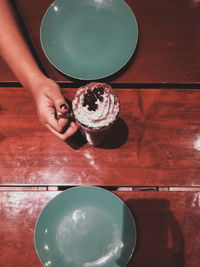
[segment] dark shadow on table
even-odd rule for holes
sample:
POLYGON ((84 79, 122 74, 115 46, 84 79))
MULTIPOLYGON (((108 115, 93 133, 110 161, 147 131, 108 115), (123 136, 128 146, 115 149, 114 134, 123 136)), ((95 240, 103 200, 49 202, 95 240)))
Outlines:
MULTIPOLYGON (((126 202, 127 205, 130 209, 134 217, 136 223, 137 235, 137 241, 135 250, 132 257, 127 266, 128 267, 142 267, 146 266, 163 267, 185 267, 184 254, 184 239, 179 225, 170 209, 169 201, 164 199, 134 199, 126 202)), ((126 246, 125 238, 129 233, 127 222, 126 214, 128 213, 124 212, 124 216, 123 235, 122 239, 126 246)), ((120 267, 124 267, 125 262, 124 261, 125 252, 122 251, 121 255, 116 264, 120 267)))
POLYGON ((114 125, 112 127, 108 135, 105 139, 105 140, 102 145, 98 146, 99 148, 108 149, 115 149, 121 147, 126 141, 128 137, 129 132, 128 127, 124 120, 120 118, 118 118, 114 125))
MULTIPOLYGON (((110 130, 110 131, 102 145, 97 146, 97 148, 104 149, 115 149, 121 147, 126 141, 127 140, 129 131, 128 132, 128 127, 124 120, 120 118, 117 119, 117 120, 110 130)), ((83 135, 82 135, 80 130, 78 130, 74 135, 70 137, 65 141, 69 146, 75 150, 77 150, 79 149, 87 143, 83 135)))
POLYGON ((0 142, 4 141, 6 138, 3 134, 0 133, 0 142))
POLYGON ((72 149, 77 150, 78 150, 86 144, 87 144, 87 142, 82 134, 80 130, 78 130, 75 134, 71 136, 65 141, 72 149))

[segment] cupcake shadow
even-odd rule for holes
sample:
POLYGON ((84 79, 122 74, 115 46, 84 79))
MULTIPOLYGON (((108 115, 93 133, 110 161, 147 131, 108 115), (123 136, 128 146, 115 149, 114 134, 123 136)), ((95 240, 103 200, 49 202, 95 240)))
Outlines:
POLYGON ((107 149, 114 149, 118 148, 123 145, 126 141, 128 137, 129 131, 128 132, 128 127, 124 120, 120 118, 118 118, 116 122, 115 122, 110 130, 109 134, 106 137, 104 141, 101 145, 98 146, 98 148, 107 149))
MULTIPOLYGON (((110 130, 102 144, 94 147, 101 149, 114 149, 118 148, 123 145, 126 141, 128 137, 129 131, 128 132, 128 127, 124 120, 120 118, 117 119, 117 120, 110 129, 110 130)), ((87 144, 87 141, 79 129, 74 135, 70 137, 65 141, 69 146, 75 150, 79 150, 79 149, 87 144)))

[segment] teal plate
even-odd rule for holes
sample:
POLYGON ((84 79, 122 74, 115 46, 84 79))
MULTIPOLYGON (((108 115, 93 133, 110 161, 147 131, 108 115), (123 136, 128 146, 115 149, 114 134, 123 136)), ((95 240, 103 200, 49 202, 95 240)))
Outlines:
POLYGON ((132 11, 124 0, 56 0, 48 9, 45 14, 42 21, 40 31, 40 38, 42 47, 45 54, 49 61, 61 72, 73 78, 84 80, 95 80, 107 77, 113 74, 122 68, 129 60, 133 54, 137 44, 138 36, 138 29, 136 19, 132 11))
POLYGON ((133 253, 136 243, 136 229, 134 220, 130 211, 123 201, 111 192, 98 187, 83 187, 76 187, 67 190, 61 193, 51 200, 45 207, 38 218, 35 229, 35 245, 36 251, 41 262, 46 267, 123 267, 127 265, 133 253))

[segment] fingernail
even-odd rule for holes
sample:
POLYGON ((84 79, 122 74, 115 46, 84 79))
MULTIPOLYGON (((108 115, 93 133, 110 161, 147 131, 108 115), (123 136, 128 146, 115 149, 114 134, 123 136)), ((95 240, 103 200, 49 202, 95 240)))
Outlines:
POLYGON ((63 109, 67 110, 68 108, 69 107, 65 104, 61 104, 60 107, 60 109, 63 109))

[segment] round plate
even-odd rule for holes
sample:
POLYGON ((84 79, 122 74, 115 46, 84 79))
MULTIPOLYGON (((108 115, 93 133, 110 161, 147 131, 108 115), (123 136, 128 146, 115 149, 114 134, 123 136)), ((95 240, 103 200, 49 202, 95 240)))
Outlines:
POLYGON ((93 267, 97 266, 106 267, 124 267, 130 259, 134 250, 136 242, 136 229, 134 220, 130 211, 123 201, 115 195, 107 190, 96 187, 76 187, 65 191, 58 195, 47 204, 41 213, 38 219, 35 230, 35 247, 40 260, 44 266, 59 267, 93 267))
POLYGON ((41 44, 45 54, 51 63, 60 71, 67 75, 77 79, 88 80, 94 80, 106 77, 116 72, 124 66, 130 59, 136 47, 138 36, 138 29, 136 19, 132 11, 124 0, 56 0, 48 9, 45 14, 41 23, 40 36, 41 44))

